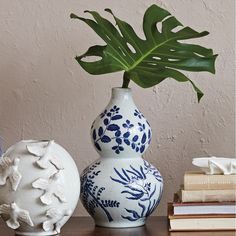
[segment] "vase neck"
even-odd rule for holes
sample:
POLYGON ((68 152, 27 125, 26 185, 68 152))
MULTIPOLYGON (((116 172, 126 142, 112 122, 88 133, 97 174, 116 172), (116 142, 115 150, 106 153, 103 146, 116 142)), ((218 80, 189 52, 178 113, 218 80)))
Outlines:
POLYGON ((133 100, 132 97, 132 90, 129 88, 121 88, 115 87, 117 88, 112 88, 111 100, 112 99, 125 100, 133 100))

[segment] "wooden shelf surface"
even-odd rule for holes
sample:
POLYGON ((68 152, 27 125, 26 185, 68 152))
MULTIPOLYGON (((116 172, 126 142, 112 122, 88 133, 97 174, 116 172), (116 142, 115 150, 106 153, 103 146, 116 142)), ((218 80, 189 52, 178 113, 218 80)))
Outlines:
MULTIPOLYGON (((95 227, 94 223, 92 219, 88 217, 72 217, 63 228, 60 236, 234 236, 236 235, 234 231, 228 231, 194 232, 168 232, 168 224, 167 217, 150 217, 147 221, 146 225, 142 227, 121 229, 113 229, 109 228, 95 227)), ((5 224, 1 218, 0 223, 0 236, 14 236, 14 231, 8 228, 5 224)))

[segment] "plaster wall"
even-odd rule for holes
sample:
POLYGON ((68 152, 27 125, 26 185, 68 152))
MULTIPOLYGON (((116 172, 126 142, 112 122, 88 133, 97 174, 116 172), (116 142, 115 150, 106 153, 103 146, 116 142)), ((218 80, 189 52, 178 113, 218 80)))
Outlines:
MULTIPOLYGON (((235 67, 234 63, 235 49, 235 0, 229 0, 128 0, 111 1, 107 0, 98 1, 86 0, 48 0, 42 1, 30 0, 0 0, 0 133, 4 149, 21 139, 54 139, 68 150, 74 158, 80 171, 98 157, 90 142, 89 132, 92 121, 102 110, 110 99, 110 88, 121 85, 122 73, 98 76, 92 76, 83 71, 75 61, 73 56, 83 53, 88 47, 102 42, 86 25, 78 21, 72 21, 68 16, 72 12, 82 15, 85 9, 97 10, 102 13, 104 8, 110 7, 121 18, 130 22, 142 36, 141 20, 145 9, 150 5, 155 3, 167 9, 183 23, 190 26, 199 31, 208 30, 211 34, 201 40, 201 44, 214 49, 219 55, 216 65, 216 75, 205 73, 187 73, 206 94, 199 105, 190 84, 186 83, 181 84, 169 79, 150 89, 142 89, 131 83, 135 102, 151 123, 153 132, 153 139, 150 147, 144 157, 158 167, 164 177, 165 185, 163 198, 158 210, 153 214, 166 215, 166 201, 171 201, 174 193, 182 182, 184 172, 193 168, 191 164, 192 157, 211 155, 231 157, 235 156, 235 67)), ((79 205, 75 215, 86 215, 85 210, 79 205)))

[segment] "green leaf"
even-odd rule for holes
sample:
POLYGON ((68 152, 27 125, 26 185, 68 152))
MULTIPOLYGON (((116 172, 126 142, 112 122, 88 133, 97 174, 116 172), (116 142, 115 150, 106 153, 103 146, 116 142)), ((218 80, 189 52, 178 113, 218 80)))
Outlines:
POLYGON ((135 32, 133 28, 127 22, 123 21, 115 16, 109 8, 104 10, 108 12, 115 18, 116 26, 95 11, 87 11, 94 19, 83 18, 71 13, 71 18, 75 18, 84 22, 89 26, 103 39, 106 44, 105 46, 96 45, 89 48, 88 51, 81 55, 76 57, 76 59, 83 69, 89 73, 95 75, 115 72, 124 70, 123 87, 128 87, 130 79, 143 88, 151 87, 161 82, 167 78, 172 78, 180 82, 190 82, 197 95, 199 102, 203 94, 201 91, 182 71, 190 71, 194 72, 205 71, 215 74, 215 62, 217 55, 213 55, 213 50, 203 47, 199 45, 182 43, 184 40, 198 38, 208 35, 207 31, 198 32, 189 27, 185 27, 173 16, 166 10, 161 8, 156 5, 152 5, 146 10, 143 20, 143 28, 145 39, 140 38, 135 32), (93 61, 86 61, 86 57, 91 57, 94 56, 99 58, 93 61), (157 24, 161 24, 161 31, 158 30, 157 24), (180 30, 175 28, 180 26, 180 30))

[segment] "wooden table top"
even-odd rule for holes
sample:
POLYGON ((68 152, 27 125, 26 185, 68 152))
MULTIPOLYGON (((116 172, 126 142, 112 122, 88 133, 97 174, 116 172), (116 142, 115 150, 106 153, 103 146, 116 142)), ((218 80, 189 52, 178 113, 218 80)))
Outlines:
MULTIPOLYGON (((121 229, 113 229, 109 228, 95 227, 92 219, 88 217, 72 217, 62 229, 60 236, 235 236, 235 231, 229 231, 225 232, 221 231, 211 232, 168 232, 168 224, 167 217, 150 217, 147 221, 146 225, 142 227, 121 229)), ((2 220, 0 220, 0 236, 14 236, 14 231, 8 228, 2 220)))

